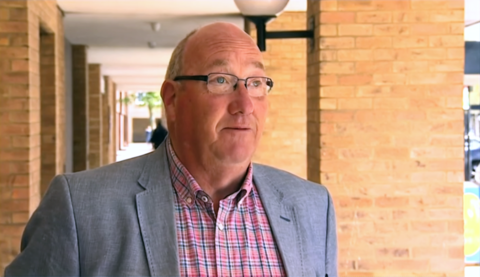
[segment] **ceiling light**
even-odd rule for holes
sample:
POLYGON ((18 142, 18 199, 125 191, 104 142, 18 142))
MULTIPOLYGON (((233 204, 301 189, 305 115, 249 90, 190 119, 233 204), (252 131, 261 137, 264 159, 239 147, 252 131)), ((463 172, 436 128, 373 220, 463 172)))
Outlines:
POLYGON ((158 32, 161 28, 161 24, 158 22, 152 22, 151 25, 152 30, 156 32, 158 32))
POLYGON ((157 44, 156 42, 150 41, 148 43, 148 47, 152 49, 155 48, 156 48, 157 44))

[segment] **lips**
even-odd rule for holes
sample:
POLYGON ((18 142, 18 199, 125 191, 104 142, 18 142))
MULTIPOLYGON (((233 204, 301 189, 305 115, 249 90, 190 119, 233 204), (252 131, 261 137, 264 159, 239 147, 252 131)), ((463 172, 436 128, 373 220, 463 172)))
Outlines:
POLYGON ((251 130, 251 128, 249 127, 226 127, 223 129, 232 130, 237 130, 242 131, 243 129, 243 131, 247 130, 251 130))

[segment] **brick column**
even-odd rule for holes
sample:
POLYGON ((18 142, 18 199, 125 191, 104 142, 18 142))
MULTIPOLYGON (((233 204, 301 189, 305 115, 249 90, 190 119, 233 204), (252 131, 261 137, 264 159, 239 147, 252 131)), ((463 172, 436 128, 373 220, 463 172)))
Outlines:
POLYGON ((43 33, 40 37, 40 79, 41 101, 41 184, 40 192, 42 196, 46 191, 50 182, 54 176, 64 171, 65 156, 64 127, 64 67, 59 68, 64 62, 63 47, 63 32, 57 34, 49 33, 43 33), (60 39, 62 43, 57 43, 60 39))
POLYGON ((72 63, 73 105, 73 153, 73 171, 75 172, 88 169, 88 162, 87 155, 89 143, 88 122, 89 109, 88 82, 87 49, 85 45, 72 45, 72 63))
POLYGON ((103 117, 102 110, 101 80, 101 69, 99 64, 88 64, 88 72, 89 76, 88 81, 89 86, 88 91, 89 102, 88 125, 89 140, 88 159, 89 168, 95 168, 102 165, 102 146, 103 142, 102 117, 103 117))
POLYGON ((463 23, 463 1, 451 0, 384 0, 370 1, 325 0, 321 1, 308 1, 308 14, 317 16, 316 51, 308 55, 308 148, 309 178, 327 185, 333 195, 337 210, 338 222, 340 272, 342 276, 463 276, 463 210, 462 206, 463 188, 463 126, 462 95, 464 54, 463 23))
MULTIPOLYGON (((63 36, 61 16, 55 1, 9 1, 1 0, 0 5, 0 179, 0 272, 4 272, 4 268, 19 252, 21 235, 30 215, 37 207, 41 197, 40 185, 41 181, 41 128, 42 114, 49 115, 53 118, 57 118, 61 112, 59 107, 54 107, 46 110, 40 107, 45 94, 40 92, 40 31, 55 36, 63 36)), ((63 60, 60 52, 49 53, 54 63, 54 73, 63 74, 57 62, 63 60)), ((48 93, 61 99, 63 92, 49 88, 48 93)), ((54 162, 51 167, 58 167, 54 162)))
MULTIPOLYGON (((269 98, 269 113, 261 142, 254 158, 255 162, 271 165, 288 171, 302 177, 306 177, 307 168, 306 147, 306 39, 276 39, 267 41, 266 50, 263 54, 267 74, 274 80, 275 84, 269 98)), ((304 30, 306 23, 306 12, 284 12, 277 18, 267 25, 267 30, 304 30)), ((255 37, 256 32, 253 24, 248 24, 247 31, 255 37)))
POLYGON ((115 85, 111 77, 106 76, 104 77, 105 83, 105 92, 102 99, 103 126, 103 164, 109 164, 115 162, 116 158, 115 147, 115 117, 116 113, 115 110, 116 106, 115 99, 115 85))

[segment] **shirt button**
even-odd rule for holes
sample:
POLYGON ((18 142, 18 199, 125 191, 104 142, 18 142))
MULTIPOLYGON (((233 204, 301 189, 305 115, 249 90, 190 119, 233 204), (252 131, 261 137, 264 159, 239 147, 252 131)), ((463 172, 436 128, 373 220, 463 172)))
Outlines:
POLYGON ((188 204, 189 202, 189 204, 192 203, 192 200, 189 196, 186 200, 188 204))
POLYGON ((224 225, 220 223, 217 225, 217 226, 219 230, 224 230, 224 225))
POLYGON ((201 198, 203 202, 206 202, 204 203, 208 202, 208 198, 206 196, 202 196, 201 198))

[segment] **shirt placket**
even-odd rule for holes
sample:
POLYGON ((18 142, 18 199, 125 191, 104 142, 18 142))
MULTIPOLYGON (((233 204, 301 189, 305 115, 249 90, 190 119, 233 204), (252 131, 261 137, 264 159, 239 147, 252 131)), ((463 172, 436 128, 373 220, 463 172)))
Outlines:
POLYGON ((227 199, 221 200, 216 218, 216 229, 215 236, 217 272, 217 276, 226 276, 230 275, 232 261, 229 261, 227 244, 228 246, 228 232, 227 228, 229 228, 228 224, 228 220, 230 211, 230 205, 231 199, 227 199))

